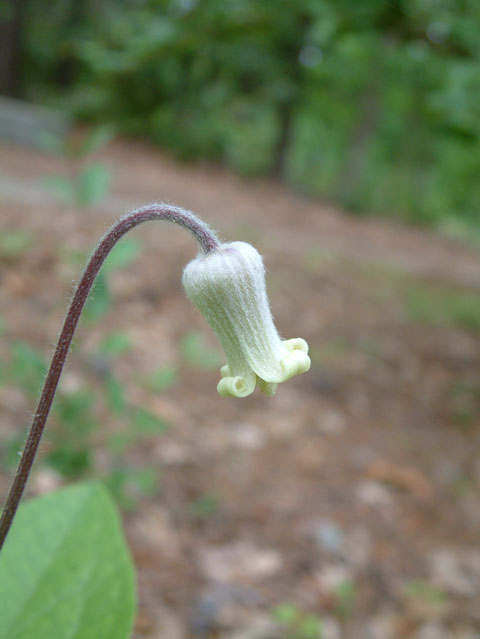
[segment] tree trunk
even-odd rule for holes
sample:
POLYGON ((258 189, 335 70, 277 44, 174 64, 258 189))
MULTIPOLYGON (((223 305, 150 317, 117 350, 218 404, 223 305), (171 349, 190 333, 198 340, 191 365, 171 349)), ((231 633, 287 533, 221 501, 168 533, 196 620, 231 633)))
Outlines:
POLYGON ((12 97, 18 97, 21 89, 20 75, 20 59, 21 55, 20 46, 20 41, 21 27, 25 0, 4 0, 2 3, 2 14, 0 18, 0 93, 12 97))

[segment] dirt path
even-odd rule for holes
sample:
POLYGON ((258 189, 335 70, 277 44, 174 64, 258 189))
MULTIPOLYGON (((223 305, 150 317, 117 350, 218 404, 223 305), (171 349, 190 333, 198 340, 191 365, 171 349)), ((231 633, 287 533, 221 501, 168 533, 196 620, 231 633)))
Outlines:
MULTIPOLYGON (((299 248, 312 245, 342 256, 373 263, 385 263, 413 274, 427 275, 480 288, 480 253, 459 242, 425 231, 378 219, 353 216, 325 203, 310 200, 294 194, 271 182, 245 180, 220 167, 208 165, 183 165, 175 162, 165 154, 143 143, 116 142, 100 158, 114 168, 115 180, 114 193, 100 207, 115 217, 124 211, 149 201, 170 201, 191 209, 211 220, 221 228, 223 223, 244 225, 252 224, 281 241, 285 248, 296 252, 299 248)), ((63 161, 14 146, 2 146, 0 150, 0 196, 4 200, 27 204, 43 201, 58 205, 58 200, 42 183, 42 177, 51 172, 62 172, 63 161)))

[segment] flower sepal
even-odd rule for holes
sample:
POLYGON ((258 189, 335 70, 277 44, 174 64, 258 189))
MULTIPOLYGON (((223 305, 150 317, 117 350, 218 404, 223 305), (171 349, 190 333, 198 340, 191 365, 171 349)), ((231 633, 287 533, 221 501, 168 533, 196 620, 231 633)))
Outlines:
POLYGON ((281 340, 274 325, 266 291, 264 266, 260 255, 252 245, 242 242, 225 243, 205 255, 200 255, 186 266, 183 276, 183 283, 187 296, 203 314, 220 340, 227 356, 227 365, 221 368, 221 378, 217 387, 219 394, 225 397, 245 397, 251 394, 257 385, 261 391, 270 396, 274 395, 278 384, 310 369, 307 342, 301 338, 281 340))

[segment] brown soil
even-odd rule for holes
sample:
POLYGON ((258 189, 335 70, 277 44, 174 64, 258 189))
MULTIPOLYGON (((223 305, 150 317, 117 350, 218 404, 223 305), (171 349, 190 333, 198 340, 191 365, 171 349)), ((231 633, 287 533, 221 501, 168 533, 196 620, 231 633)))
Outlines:
MULTIPOLYGON (((136 507, 125 514, 126 531, 139 574, 139 611, 134 638, 270 639, 293 636, 274 622, 273 607, 286 602, 296 605, 301 615, 315 614, 324 621, 324 639, 475 638, 480 636, 480 399, 478 326, 468 313, 448 312, 453 295, 470 300, 479 313, 480 255, 469 247, 425 231, 348 215, 326 204, 300 198, 274 183, 245 181, 218 167, 178 165, 158 151, 140 143, 116 142, 102 156, 115 170, 115 186, 107 200, 90 212, 66 208, 42 186, 42 176, 63 169, 61 160, 15 147, 0 146, 1 229, 30 231, 35 242, 20 256, 0 258, 0 310, 6 326, 0 357, 7 361, 10 340, 24 340, 47 354, 58 333, 68 295, 80 268, 66 257, 73 251, 89 251, 114 217, 130 208, 154 200, 172 201, 200 213, 225 238, 251 241, 265 257, 272 308, 280 331, 286 337, 302 336, 311 344, 312 371, 280 386, 273 400, 258 394, 242 400, 223 400, 215 391, 219 371, 183 359, 178 346, 185 333, 200 332, 211 350, 219 349, 207 325, 185 299, 180 284, 181 269, 196 253, 190 237, 175 228, 146 225, 134 232, 143 248, 135 262, 111 275, 114 304, 101 322, 82 326, 66 372, 65 387, 99 379, 93 353, 100 340, 113 331, 129 334, 134 347, 108 364, 127 389, 128 400, 169 421, 171 428, 166 434, 140 438, 127 448, 122 463, 129 467, 158 469, 153 495, 134 494, 136 507), (140 380, 165 365, 178 367, 178 381, 165 392, 152 392, 140 380), (440 308, 418 309, 418 296, 440 301, 440 308)), ((34 407, 22 390, 5 383, 0 389, 0 411, 5 441, 24 428, 34 407)), ((104 444, 119 420, 100 403, 97 409, 105 430, 95 435, 93 476, 108 473, 112 462, 104 444)), ((39 463, 29 491, 34 494, 62 481, 39 463)), ((6 493, 11 468, 1 476, 2 495, 6 493)), ((298 627, 294 639, 304 639, 298 627)))

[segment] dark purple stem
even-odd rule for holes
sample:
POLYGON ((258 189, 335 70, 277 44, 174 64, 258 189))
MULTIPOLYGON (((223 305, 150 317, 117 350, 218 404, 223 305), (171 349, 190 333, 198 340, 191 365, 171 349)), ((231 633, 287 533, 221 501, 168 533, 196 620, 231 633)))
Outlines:
POLYGON ((167 220, 182 226, 191 232, 206 254, 219 246, 219 241, 211 229, 191 212, 165 204, 151 204, 125 215, 117 221, 103 237, 89 260, 74 294, 62 328, 37 408, 14 480, 12 484, 0 522, 0 550, 3 545, 13 520, 30 473, 61 374, 78 321, 94 281, 103 263, 111 250, 121 237, 137 225, 150 220, 167 220))

